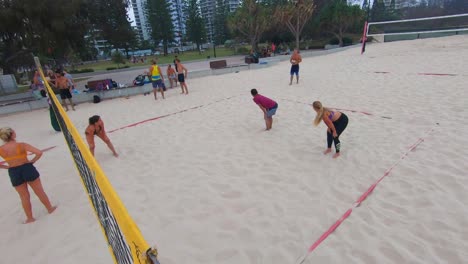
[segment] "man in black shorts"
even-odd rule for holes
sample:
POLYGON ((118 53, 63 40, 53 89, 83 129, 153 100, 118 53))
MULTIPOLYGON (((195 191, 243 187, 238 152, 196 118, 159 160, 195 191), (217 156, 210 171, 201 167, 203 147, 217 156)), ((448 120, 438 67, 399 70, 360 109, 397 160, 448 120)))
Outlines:
POLYGON ((60 96, 62 100, 63 105, 67 112, 69 110, 66 101, 66 99, 68 99, 72 108, 73 111, 75 111, 74 105, 72 101, 72 96, 71 92, 72 88, 68 80, 65 76, 65 74, 61 71, 57 71, 56 78, 56 86, 59 90, 60 96))
POLYGON ((187 77, 187 70, 183 64, 182 65, 179 59, 176 59, 177 68, 177 77, 180 84, 182 90, 181 94, 188 94, 188 89, 185 80, 187 77))

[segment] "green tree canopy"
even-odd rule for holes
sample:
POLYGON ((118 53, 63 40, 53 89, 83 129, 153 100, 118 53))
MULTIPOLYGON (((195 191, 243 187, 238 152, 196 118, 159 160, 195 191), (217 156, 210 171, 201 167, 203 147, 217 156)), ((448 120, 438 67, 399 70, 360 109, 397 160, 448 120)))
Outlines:
POLYGON ((92 14, 101 14, 92 17, 91 20, 93 23, 93 28, 98 29, 102 38, 108 41, 108 42, 113 48, 126 50, 128 57, 128 50, 137 46, 137 42, 135 33, 132 28, 126 10, 130 4, 127 0, 95 0, 92 8, 94 8, 92 14))
POLYGON ((153 40, 156 45, 163 44, 164 55, 168 55, 168 45, 174 41, 174 27, 172 22, 172 18, 170 12, 170 4, 165 0, 147 0, 148 17, 151 28, 151 35, 153 40))
POLYGON ((216 0, 216 11, 214 23, 214 35, 215 45, 220 45, 224 43, 228 38, 229 40, 229 29, 227 23, 227 19, 229 15, 229 8, 226 4, 224 0, 216 0))
POLYGON ((264 32, 272 25, 271 20, 271 13, 267 12, 266 6, 260 3, 255 0, 244 0, 241 5, 236 11, 233 16, 229 17, 228 22, 229 27, 235 35, 248 39, 253 49, 256 50, 258 49, 258 43, 264 32))
POLYGON ((364 11, 357 5, 353 5, 351 6, 347 4, 346 0, 332 0, 330 4, 324 8, 321 14, 320 19, 321 25, 323 29, 332 34, 339 40, 339 45, 343 47, 343 40, 344 34, 349 32, 351 29, 355 29, 361 25, 362 25, 364 18, 364 11))
POLYGON ((0 2, 0 37, 3 43, 2 52, 2 57, 0 61, 0 66, 4 69, 4 73, 14 73, 17 67, 26 64, 32 64, 32 59, 28 62, 24 61, 24 55, 33 53, 37 55, 42 54, 58 60, 64 59, 66 55, 74 50, 79 50, 86 46, 84 35, 87 31, 89 23, 87 17, 82 15, 84 14, 88 3, 83 0, 79 1, 69 1, 58 4, 54 1, 48 0, 42 1, 39 5, 36 1, 30 0, 5 0, 0 2))
POLYGON ((300 0, 296 2, 289 1, 285 4, 280 6, 276 9, 275 15, 279 20, 282 23, 286 24, 287 27, 294 36, 296 41, 296 48, 299 49, 299 45, 300 37, 304 27, 311 17, 315 8, 313 0, 300 0))
POLYGON ((186 23, 187 37, 188 39, 196 44, 200 53, 200 46, 206 39, 206 31, 204 21, 201 16, 200 11, 199 4, 197 0, 188 0, 186 3, 186 9, 187 19, 186 23))

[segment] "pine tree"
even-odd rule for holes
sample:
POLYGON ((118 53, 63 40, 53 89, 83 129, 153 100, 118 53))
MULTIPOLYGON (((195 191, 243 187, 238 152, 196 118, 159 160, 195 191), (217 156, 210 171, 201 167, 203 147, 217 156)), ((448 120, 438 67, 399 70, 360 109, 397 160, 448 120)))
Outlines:
POLYGON ((151 27, 151 35, 153 40, 156 45, 162 43, 163 47, 164 55, 168 55, 168 45, 174 41, 174 27, 172 23, 172 19, 170 11, 170 7, 169 3, 165 0, 147 0, 146 6, 148 11, 148 17, 149 23, 151 27))
POLYGON ((215 45, 219 45, 224 44, 224 43, 228 38, 228 33, 229 33, 227 25, 227 18, 229 14, 229 10, 227 5, 226 4, 225 0, 217 0, 216 3, 216 12, 214 26, 214 41, 215 45))
POLYGON ((199 4, 197 0, 189 0, 186 3, 186 9, 187 19, 186 26, 187 34, 187 38, 196 44, 200 53, 200 46, 206 39, 206 31, 203 18, 201 17, 199 4))

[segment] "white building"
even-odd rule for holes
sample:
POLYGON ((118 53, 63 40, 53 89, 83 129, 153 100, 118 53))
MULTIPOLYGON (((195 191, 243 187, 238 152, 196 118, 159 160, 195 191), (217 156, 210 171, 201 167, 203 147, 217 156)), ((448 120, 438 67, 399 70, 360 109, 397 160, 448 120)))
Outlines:
MULTIPOLYGON (((418 0, 395 0, 395 9, 399 9, 408 7, 412 7, 416 6, 420 4, 418 0)), ((385 5, 385 6, 390 7, 392 0, 385 0, 383 1, 385 5)))
POLYGON ((226 4, 227 4, 229 8, 229 12, 234 12, 239 6, 240 5, 240 1, 238 0, 226 0, 226 4))
POLYGON ((150 40, 151 38, 151 29, 147 16, 146 7, 146 0, 131 0, 131 4, 133 9, 133 14, 134 12, 136 26, 138 33, 139 36, 141 40, 150 40))
MULTIPOLYGON (((207 34, 208 40, 210 42, 214 41, 213 40, 214 21, 216 13, 216 9, 217 1, 215 0, 200 0, 200 4, 201 14, 202 17, 205 21, 205 26, 207 34)), ((233 12, 238 8, 240 4, 240 0, 224 0, 225 5, 228 7, 229 12, 233 12)))
POLYGON ((167 0, 170 5, 171 10, 171 14, 174 32, 174 38, 175 42, 179 45, 181 44, 182 38, 186 33, 186 18, 185 14, 183 10, 183 0, 167 0))
MULTIPOLYGON (((151 25, 150 27, 146 6, 146 0, 131 0, 133 11, 135 18, 136 27, 139 35, 142 40, 151 40, 151 25)), ((183 0, 165 0, 169 2, 173 26, 174 26, 174 38, 176 43, 180 44, 182 37, 186 33, 185 24, 186 19, 183 10, 183 0)))

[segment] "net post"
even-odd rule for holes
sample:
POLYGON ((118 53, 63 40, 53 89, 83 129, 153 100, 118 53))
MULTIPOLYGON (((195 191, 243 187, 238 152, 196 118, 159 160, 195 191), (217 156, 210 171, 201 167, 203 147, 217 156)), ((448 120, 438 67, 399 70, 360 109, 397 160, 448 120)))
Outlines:
POLYGON ((365 21, 363 32, 362 38, 362 42, 361 55, 365 52, 365 48, 367 40, 367 33, 368 25, 368 21, 365 21))
MULTIPOLYGON (((88 147, 81 137, 80 134, 63 109, 59 101, 53 92, 45 77, 38 57, 33 57, 38 71, 44 81, 45 88, 49 94, 50 104, 57 116, 60 127, 84 188, 87 193, 87 197, 93 209, 107 243, 108 248, 115 264, 138 264, 148 263, 147 256, 141 254, 143 250, 149 248, 137 225, 131 217, 103 171, 90 152, 88 147)), ((153 258, 157 261, 157 254, 153 258)))

